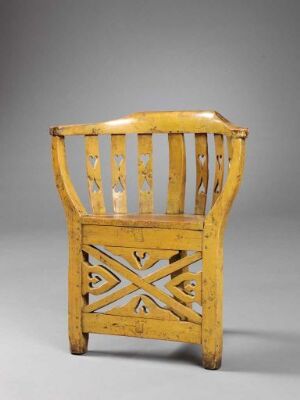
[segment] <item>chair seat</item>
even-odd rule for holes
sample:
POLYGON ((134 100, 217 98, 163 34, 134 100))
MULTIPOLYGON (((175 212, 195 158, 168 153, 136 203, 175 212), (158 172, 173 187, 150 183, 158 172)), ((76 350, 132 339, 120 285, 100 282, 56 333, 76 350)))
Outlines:
POLYGON ((86 215, 81 218, 81 222, 84 224, 95 225, 130 227, 145 228, 162 228, 196 230, 203 230, 205 216, 201 215, 197 215, 183 214, 179 215, 157 214, 118 214, 110 215, 104 214, 106 215, 86 215))

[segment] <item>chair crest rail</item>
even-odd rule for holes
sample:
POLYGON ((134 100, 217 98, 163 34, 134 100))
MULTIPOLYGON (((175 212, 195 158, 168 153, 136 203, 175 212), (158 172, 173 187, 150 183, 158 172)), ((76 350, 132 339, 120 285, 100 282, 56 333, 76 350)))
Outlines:
POLYGON ((153 133, 208 133, 223 134, 230 137, 245 138, 248 134, 248 129, 233 124, 228 120, 216 111, 207 110, 205 111, 175 111, 153 112, 139 112, 114 120, 92 124, 62 125, 55 126, 50 128, 50 134, 54 136, 85 135, 117 134, 138 133, 136 134, 153 133))

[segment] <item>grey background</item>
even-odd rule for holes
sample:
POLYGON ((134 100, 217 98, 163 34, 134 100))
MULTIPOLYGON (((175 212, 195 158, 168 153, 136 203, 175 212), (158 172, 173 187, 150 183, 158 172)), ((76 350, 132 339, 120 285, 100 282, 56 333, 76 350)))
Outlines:
MULTIPOLYGON (((91 396, 103 399, 166 398, 214 398, 218 395, 225 399, 278 398, 295 399, 300 388, 299 249, 299 82, 300 5, 298 1, 289 0, 235 1, 130 1, 0 0, 0 30, 1 52, 0 75, 0 186, 1 266, 0 395, 8 399, 74 399, 91 396), (53 182, 50 158, 50 142, 47 130, 50 125, 61 123, 91 122, 110 119, 140 110, 161 110, 167 109, 216 109, 233 122, 250 127, 245 178, 231 215, 225 241, 225 328, 223 369, 214 373, 199 368, 200 354, 197 346, 104 336, 91 336, 89 356, 75 357, 68 354, 66 326, 66 278, 67 252, 64 216, 53 182)), ((70 160, 81 194, 85 192, 83 177, 76 168, 84 159, 78 143, 73 145, 73 156, 70 160)), ((155 193, 158 210, 165 208, 158 191, 165 193, 164 175, 155 193)), ((165 144, 157 147, 157 169, 163 171, 165 144)), ((188 184, 188 193, 193 191, 192 179, 188 184)), ((131 194, 131 203, 136 205, 136 198, 131 194)), ((104 176, 108 186, 110 176, 104 176)), ((192 203, 187 200, 187 212, 192 203)), ((134 153, 134 142, 129 150, 134 153)))

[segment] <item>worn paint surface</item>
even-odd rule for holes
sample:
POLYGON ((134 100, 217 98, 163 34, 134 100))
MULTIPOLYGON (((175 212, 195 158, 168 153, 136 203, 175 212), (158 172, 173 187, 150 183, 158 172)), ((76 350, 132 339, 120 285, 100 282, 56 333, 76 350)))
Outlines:
POLYGON ((71 353, 78 354, 86 353, 89 333, 100 333, 179 341, 202 344, 203 350, 203 367, 210 369, 220 368, 222 355, 223 261, 223 239, 226 220, 242 178, 245 154, 245 139, 249 130, 235 126, 215 111, 178 111, 137 113, 115 120, 96 124, 59 126, 51 128, 53 164, 56 185, 65 210, 69 240, 69 334, 71 353), (152 134, 161 132, 169 135, 169 179, 167 208, 165 216, 153 214, 152 139, 152 134), (76 193, 67 168, 64 136, 85 134, 86 166, 89 195, 93 214, 88 214, 76 193), (138 133, 138 182, 139 214, 127 214, 126 158, 126 133, 138 133), (195 133, 196 180, 195 215, 184 215, 186 171, 186 153, 183 133, 195 133), (107 215, 103 195, 98 138, 99 134, 111 134, 112 195, 114 215, 107 215), (207 133, 213 133, 215 142, 215 172, 212 199, 212 207, 206 215, 209 170, 207 133), (228 173, 225 183, 224 135, 227 139, 228 173), (190 272, 190 266, 201 259, 203 264, 202 271, 190 272), (115 306, 114 302, 132 294, 134 295, 123 307, 115 306), (160 260, 165 260, 165 264, 154 272, 150 269, 160 260), (169 277, 163 289, 155 284, 158 280, 169 277), (135 296, 134 292, 142 288, 147 294, 135 296), (197 311, 191 306, 195 303, 202 307, 202 311, 197 311), (121 285, 122 278, 127 282, 126 286, 121 285))

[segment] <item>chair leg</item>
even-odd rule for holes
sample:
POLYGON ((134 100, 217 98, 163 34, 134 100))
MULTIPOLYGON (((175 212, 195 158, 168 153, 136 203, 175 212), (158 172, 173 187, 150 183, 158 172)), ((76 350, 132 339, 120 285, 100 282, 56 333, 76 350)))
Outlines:
POLYGON ((81 239, 81 228, 80 223, 70 217, 69 222, 69 260, 68 283, 68 322, 69 334, 70 352, 73 354, 83 354, 87 351, 88 341, 88 334, 82 332, 82 307, 87 304, 88 298, 82 295, 81 286, 81 270, 82 262, 81 239))
POLYGON ((220 368, 222 359, 223 335, 223 247, 223 241, 219 234, 213 233, 208 230, 204 233, 203 254, 202 292, 202 346, 203 358, 202 363, 204 368, 212 370, 220 368))

